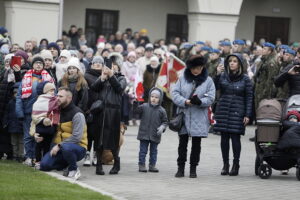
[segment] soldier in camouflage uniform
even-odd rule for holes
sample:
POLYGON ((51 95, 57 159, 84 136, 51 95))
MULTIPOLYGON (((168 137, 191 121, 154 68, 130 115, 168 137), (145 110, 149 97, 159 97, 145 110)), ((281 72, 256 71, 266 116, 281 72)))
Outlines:
POLYGON ((231 54, 231 43, 228 41, 221 41, 219 44, 220 48, 222 52, 220 56, 220 57, 224 59, 229 55, 231 54))
MULTIPOLYGON (((292 65, 296 55, 296 52, 293 50, 288 48, 289 49, 284 50, 283 55, 280 61, 281 61, 279 67, 280 68, 279 71, 280 74, 284 72, 287 66, 292 65)), ((277 96, 276 97, 280 99, 287 99, 289 96, 289 87, 288 82, 285 82, 282 86, 278 88, 277 96)))
POLYGON ((276 62, 275 45, 267 42, 263 44, 263 48, 261 62, 258 64, 255 76, 254 75, 255 91, 255 109, 257 109, 258 105, 261 100, 266 99, 275 98, 277 92, 276 88, 274 84, 274 77, 278 75, 279 71, 279 69, 277 61, 276 62))
POLYGON ((208 71, 208 75, 214 79, 216 77, 217 73, 217 68, 219 64, 223 64, 223 60, 224 59, 220 58, 220 52, 221 54, 220 50, 216 49, 212 49, 210 54, 209 55, 209 60, 206 66, 208 71))

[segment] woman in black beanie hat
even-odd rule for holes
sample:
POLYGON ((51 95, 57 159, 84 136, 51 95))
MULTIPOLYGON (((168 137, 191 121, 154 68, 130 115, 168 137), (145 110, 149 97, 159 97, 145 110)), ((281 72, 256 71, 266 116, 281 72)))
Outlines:
POLYGON ((178 133, 179 135, 178 158, 177 160, 178 170, 174 177, 183 177, 184 173, 185 163, 187 159, 187 147, 190 136, 192 139, 192 144, 190 158, 190 178, 197 178, 196 168, 200 160, 201 144, 201 139, 208 136, 209 123, 208 114, 208 109, 214 101, 215 95, 215 87, 212 79, 208 75, 208 73, 205 67, 206 59, 200 55, 193 55, 186 62, 187 67, 184 72, 184 75, 180 78, 172 89, 172 101, 178 106, 179 110, 184 113, 184 119, 183 117, 184 124, 178 133))

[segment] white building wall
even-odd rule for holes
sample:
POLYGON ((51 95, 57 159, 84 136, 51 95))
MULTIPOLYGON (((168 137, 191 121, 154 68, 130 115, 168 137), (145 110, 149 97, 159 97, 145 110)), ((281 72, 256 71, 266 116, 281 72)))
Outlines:
POLYGON ((234 39, 235 35, 235 31, 240 12, 240 8, 243 0, 188 0, 189 24, 189 41, 192 42, 199 40, 204 41, 208 40, 212 42, 213 46, 217 46, 219 41, 225 38, 234 39))
POLYGON ((2 0, 0 0, 0 26, 5 26, 5 14, 4 1, 2 0))
POLYGON ((78 27, 85 28, 85 17, 87 8, 94 9, 119 10, 119 30, 123 31, 129 27, 133 29, 133 31, 138 31, 143 28, 146 28, 151 41, 162 38, 165 38, 166 34, 167 18, 167 14, 187 14, 187 0, 118 0, 84 0, 86 1, 78 0, 64 0, 64 12, 63 29, 67 31, 69 30, 70 25, 74 24, 78 27))
POLYGON ((18 43, 21 45, 23 45, 25 41, 35 37, 38 41, 43 38, 46 38, 50 41, 54 41, 58 38, 59 7, 58 0, 52 0, 47 1, 38 1, 40 2, 32 1, 4 1, 6 15, 5 20, 5 25, 9 32, 11 36, 13 43, 18 43))
POLYGON ((291 18, 290 23, 289 40, 290 42, 295 41, 300 41, 300 14, 299 10, 300 6, 300 0, 283 0, 285 1, 279 0, 244 0, 241 9, 239 21, 237 25, 236 32, 236 38, 243 38, 247 39, 254 40, 255 22, 255 16, 276 17, 287 17, 291 18))

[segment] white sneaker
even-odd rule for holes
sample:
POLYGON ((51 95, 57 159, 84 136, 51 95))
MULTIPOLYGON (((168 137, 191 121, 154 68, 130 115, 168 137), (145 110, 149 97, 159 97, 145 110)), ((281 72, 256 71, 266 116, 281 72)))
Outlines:
POLYGON ((97 156, 95 151, 93 157, 92 161, 92 165, 95 166, 97 165, 97 156))
POLYGON ((69 171, 68 177, 70 178, 74 178, 72 179, 77 180, 81 175, 81 173, 78 167, 77 170, 75 170, 69 171))
POLYGON ((40 162, 36 162, 34 166, 34 167, 36 170, 40 170, 40 162))
POLYGON ((90 154, 91 153, 87 152, 84 159, 84 163, 83 166, 90 166, 91 164, 90 158, 90 154))
POLYGON ((33 163, 31 158, 28 158, 22 163, 31 167, 33 166, 33 163))

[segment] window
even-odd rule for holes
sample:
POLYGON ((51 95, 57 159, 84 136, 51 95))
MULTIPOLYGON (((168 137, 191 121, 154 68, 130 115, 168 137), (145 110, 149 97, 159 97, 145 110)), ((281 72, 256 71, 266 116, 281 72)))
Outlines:
POLYGON ((97 39, 99 35, 104 35, 107 39, 110 34, 115 34, 118 29, 119 11, 106 10, 86 9, 86 17, 85 32, 88 46, 95 47, 96 43, 97 43, 97 39))
POLYGON ((277 38, 280 38, 283 44, 288 44, 289 40, 289 30, 290 18, 267 17, 260 16, 256 16, 255 21, 255 37, 254 39, 257 43, 261 37, 266 39, 266 41, 271 42, 275 44, 277 38))
POLYGON ((188 22, 187 15, 182 15, 168 14, 167 17, 167 26, 166 41, 169 43, 175 37, 180 37, 182 41, 182 39, 187 40, 188 38, 188 22))

